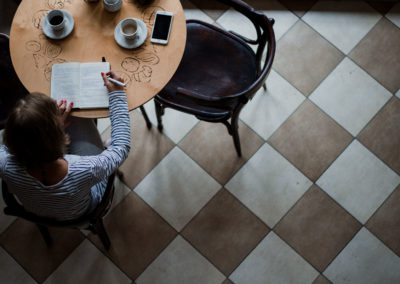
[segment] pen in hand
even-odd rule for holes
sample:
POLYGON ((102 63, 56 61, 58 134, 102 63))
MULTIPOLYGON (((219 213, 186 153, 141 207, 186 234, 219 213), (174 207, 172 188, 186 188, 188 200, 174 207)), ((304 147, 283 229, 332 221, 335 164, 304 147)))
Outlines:
POLYGON ((107 76, 107 79, 111 82, 123 87, 126 87, 126 84, 123 83, 114 79, 109 76, 107 76))

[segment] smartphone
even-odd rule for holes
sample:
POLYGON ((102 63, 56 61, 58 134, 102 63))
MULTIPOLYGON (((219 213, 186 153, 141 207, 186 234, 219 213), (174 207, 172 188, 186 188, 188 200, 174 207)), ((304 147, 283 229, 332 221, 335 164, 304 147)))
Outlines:
POLYGON ((167 44, 168 42, 171 26, 172 25, 173 13, 165 11, 158 11, 155 16, 153 28, 151 36, 151 42, 161 44, 167 44))

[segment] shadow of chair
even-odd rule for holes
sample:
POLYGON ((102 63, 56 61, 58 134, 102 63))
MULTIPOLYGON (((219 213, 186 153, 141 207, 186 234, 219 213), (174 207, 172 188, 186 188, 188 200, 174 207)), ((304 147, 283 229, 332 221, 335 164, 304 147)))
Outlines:
POLYGON ((261 12, 254 9, 240 0, 217 0, 231 7, 251 21, 258 36, 255 40, 247 38, 232 31, 226 31, 216 26, 197 20, 187 20, 187 42, 182 60, 176 72, 168 84, 154 97, 158 126, 161 132, 163 128, 161 117, 164 113, 164 108, 168 107, 177 110, 194 115, 200 120, 216 123, 222 123, 228 128, 228 133, 232 136, 237 154, 241 157, 241 149, 238 131, 238 117, 243 107, 263 85, 266 90, 265 81, 272 66, 276 46, 273 28, 274 20, 268 18, 261 12), (255 53, 251 46, 256 50, 255 53))
POLYGON ((9 43, 9 39, 8 35, 0 33, 0 91, 0 129, 3 129, 4 127, 10 111, 12 110, 18 100, 22 98, 28 94, 28 92, 19 80, 12 65, 10 54, 9 43))
POLYGON ((53 242, 47 227, 63 227, 89 230, 94 234, 98 235, 103 244, 104 247, 108 250, 111 244, 103 223, 103 218, 107 213, 111 206, 114 194, 114 186, 115 172, 108 179, 107 186, 100 204, 91 212, 75 220, 59 221, 49 218, 38 216, 25 210, 23 206, 18 202, 14 195, 8 191, 8 187, 4 180, 2 182, 2 193, 6 206, 4 209, 4 214, 19 217, 32 222, 37 225, 43 238, 47 245, 49 245, 53 242))

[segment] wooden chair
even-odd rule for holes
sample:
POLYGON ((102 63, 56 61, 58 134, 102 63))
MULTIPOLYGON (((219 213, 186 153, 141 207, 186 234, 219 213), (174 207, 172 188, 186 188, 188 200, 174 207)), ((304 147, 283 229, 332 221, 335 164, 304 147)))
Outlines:
POLYGON ((9 39, 8 35, 0 33, 0 91, 0 129, 3 129, 4 127, 10 111, 12 110, 18 100, 28 94, 28 92, 19 80, 12 65, 10 54, 9 45, 9 39))
POLYGON ((35 223, 38 227, 46 244, 51 245, 52 240, 47 227, 65 227, 90 230, 93 233, 98 235, 107 251, 111 244, 103 223, 103 218, 107 213, 111 206, 114 194, 114 186, 115 172, 108 179, 107 186, 103 196, 103 198, 99 205, 91 212, 75 220, 59 221, 45 217, 41 217, 26 211, 22 205, 17 200, 14 195, 9 192, 7 185, 3 179, 2 184, 2 190, 3 198, 6 204, 3 212, 7 215, 16 216, 35 223))
POLYGON ((238 119, 241 109, 255 94, 265 83, 273 62, 276 46, 273 28, 274 20, 268 18, 261 12, 254 9, 240 0, 217 0, 231 7, 249 19, 254 26, 257 33, 257 40, 249 39, 232 31, 228 32, 220 28, 198 20, 187 20, 187 42, 182 60, 176 72, 170 81, 160 93, 155 96, 155 106, 159 130, 162 131, 163 127, 161 117, 164 113, 164 108, 168 107, 194 115, 201 120, 214 123, 221 122, 227 127, 229 134, 233 136, 234 143, 238 156, 242 156, 238 131, 238 119), (255 46, 256 53, 250 46, 255 46), (266 49, 265 59, 262 58, 266 49))

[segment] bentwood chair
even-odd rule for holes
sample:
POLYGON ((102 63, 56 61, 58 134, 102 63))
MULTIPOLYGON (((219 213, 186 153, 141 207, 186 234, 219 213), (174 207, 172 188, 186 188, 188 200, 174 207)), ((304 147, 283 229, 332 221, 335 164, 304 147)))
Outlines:
POLYGON ((108 250, 111 244, 110 240, 103 224, 103 218, 107 213, 111 206, 114 194, 114 186, 115 172, 108 179, 107 186, 100 204, 91 212, 75 220, 59 221, 49 218, 38 216, 25 210, 23 206, 18 202, 14 195, 9 192, 6 182, 2 180, 2 193, 6 206, 4 209, 4 214, 19 217, 32 222, 37 225, 43 238, 47 245, 51 245, 52 241, 50 234, 47 227, 64 227, 89 230, 95 234, 97 234, 102 242, 104 247, 108 250))
POLYGON ((8 35, 0 33, 0 91, 0 129, 3 129, 4 127, 10 111, 12 110, 18 100, 28 94, 28 92, 19 80, 12 65, 9 46, 9 39, 8 35))
POLYGON ((234 9, 249 19, 254 26, 257 35, 257 39, 249 39, 232 31, 226 31, 216 26, 197 20, 187 20, 187 42, 182 60, 176 72, 168 84, 155 97, 155 105, 158 124, 158 128, 161 132, 163 128, 161 117, 164 113, 164 108, 168 107, 177 110, 194 115, 200 120, 216 123, 221 122, 227 127, 229 134, 233 136, 233 140, 238 156, 242 156, 238 130, 238 118, 241 110, 262 86, 265 88, 265 81, 269 73, 273 62, 276 46, 273 28, 274 20, 269 18, 261 12, 257 11, 241 0, 218 0, 234 9))

